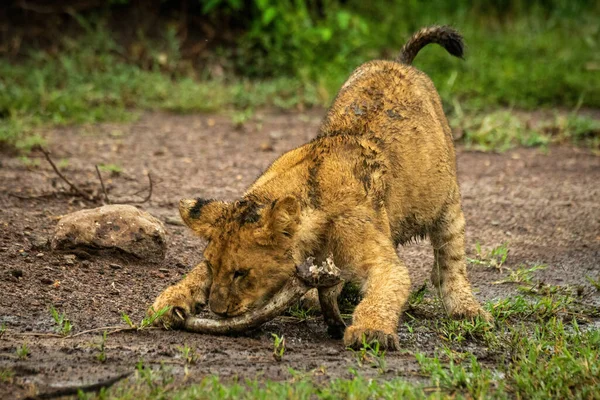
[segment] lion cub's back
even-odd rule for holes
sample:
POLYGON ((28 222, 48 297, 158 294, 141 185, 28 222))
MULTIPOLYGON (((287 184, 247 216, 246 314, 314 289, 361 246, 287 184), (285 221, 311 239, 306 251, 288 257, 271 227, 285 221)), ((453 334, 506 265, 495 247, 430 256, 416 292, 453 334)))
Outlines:
POLYGON ((359 135, 370 134, 382 137, 401 134, 406 130, 419 130, 428 135, 424 140, 434 139, 443 141, 448 146, 451 133, 442 109, 440 99, 435 87, 427 75, 413 67, 392 61, 375 60, 364 64, 355 70, 341 88, 320 127, 320 136, 330 136, 342 134, 351 135, 359 135), (439 133, 444 133, 447 137, 434 137, 439 133))
POLYGON ((388 211, 397 218, 401 219, 409 215, 421 216, 423 223, 437 215, 450 196, 455 196, 457 192, 455 157, 451 132, 442 109, 440 98, 433 84, 426 74, 412 67, 392 61, 374 61, 362 65, 351 75, 336 97, 320 128, 320 137, 360 137, 373 142, 378 150, 387 161, 388 171, 384 182, 388 190, 388 211))

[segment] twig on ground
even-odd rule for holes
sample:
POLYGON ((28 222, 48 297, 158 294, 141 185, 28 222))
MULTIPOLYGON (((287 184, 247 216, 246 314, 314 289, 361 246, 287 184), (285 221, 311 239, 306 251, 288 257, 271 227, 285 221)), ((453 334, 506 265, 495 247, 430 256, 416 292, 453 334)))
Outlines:
POLYGON ((53 391, 39 394, 29 398, 34 399, 48 399, 76 395, 80 392, 87 392, 98 391, 104 388, 108 388, 121 380, 126 378, 132 374, 132 372, 126 372, 115 377, 93 384, 87 385, 73 386, 61 388, 53 391))
POLYGON ((98 165, 95 165, 96 172, 100 182, 104 196, 105 200, 107 204, 111 204, 110 200, 103 181, 98 165))
MULTIPOLYGON (((59 334, 40 332, 15 332, 11 334, 22 336, 45 337, 51 338, 72 339, 82 335, 96 332, 101 331, 107 331, 107 335, 109 335, 121 332, 134 331, 138 331, 139 327, 135 326, 133 327, 125 325, 119 325, 115 326, 108 326, 95 328, 79 332, 65 336, 59 334)), ((161 328, 155 327, 145 327, 144 330, 157 330, 161 328)))
POLYGON ((59 192, 52 192, 50 193, 44 193, 37 195, 23 195, 16 193, 8 193, 8 195, 14 197, 25 200, 30 200, 43 198, 52 197, 56 197, 58 193, 59 192))
POLYGON ((51 158, 49 152, 41 146, 36 146, 36 148, 43 153, 46 159, 49 163, 55 172, 75 193, 84 198, 90 201, 94 201, 94 198, 84 192, 75 185, 68 180, 59 170, 51 158))
MULTIPOLYGON (((150 172, 147 173, 148 181, 148 192, 145 198, 141 200, 133 201, 114 201, 110 204, 142 204, 147 202, 151 199, 153 191, 153 180, 150 172)), ((136 194, 139 193, 138 191, 136 194)))
POLYGON ((106 331, 111 330, 111 332, 107 332, 107 334, 110 334, 119 332, 127 330, 134 330, 137 328, 133 328, 128 326, 122 325, 118 325, 120 326, 115 326, 101 327, 83 331, 73 334, 68 336, 68 338, 74 338, 78 336, 99 331, 106 331))
POLYGON ((65 338, 65 336, 57 334, 52 333, 36 332, 24 332, 22 333, 18 332, 13 333, 20 336, 46 337, 57 338, 65 338))

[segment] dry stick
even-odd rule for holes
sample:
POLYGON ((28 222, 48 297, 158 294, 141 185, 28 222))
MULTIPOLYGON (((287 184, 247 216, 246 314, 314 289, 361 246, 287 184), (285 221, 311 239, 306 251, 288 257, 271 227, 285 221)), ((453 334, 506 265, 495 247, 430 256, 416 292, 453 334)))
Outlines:
MULTIPOLYGON (((280 314, 309 290, 314 287, 325 288, 331 288, 342 282, 339 269, 334 264, 330 255, 320 266, 313 265, 314 258, 310 257, 303 263, 298 266, 296 272, 276 294, 263 306, 243 314, 226 319, 217 320, 190 316, 182 322, 185 330, 198 333, 221 334, 239 333, 258 326, 280 314)), ((326 322, 336 332, 344 323, 339 312, 337 302, 328 298, 321 303, 326 322)))
POLYGON ((40 198, 55 197, 57 196, 58 192, 54 192, 50 193, 44 193, 37 195, 21 195, 17 193, 8 193, 8 195, 14 197, 25 200, 40 199, 40 198))
POLYGON ((148 202, 151 198, 152 196, 153 186, 153 181, 150 172, 148 172, 147 177, 148 175, 149 184, 148 193, 147 197, 140 202, 139 201, 140 205, 142 203, 148 202))
POLYGON ((71 189, 75 191, 78 195, 90 201, 94 201, 92 197, 86 194, 75 185, 68 180, 58 169, 55 164, 50 157, 50 153, 41 146, 36 146, 44 155, 46 159, 50 164, 55 172, 64 182, 68 184, 71 189))
POLYGON ((144 199, 136 201, 124 201, 120 202, 118 201, 114 201, 110 204, 142 204, 147 202, 151 199, 153 191, 153 181, 150 172, 147 173, 149 183, 148 188, 148 193, 146 197, 144 199))
POLYGON ((48 399, 67 396, 76 395, 80 392, 85 392, 98 391, 104 388, 108 388, 121 380, 130 376, 133 372, 126 372, 115 377, 93 384, 89 385, 73 386, 61 388, 57 390, 49 392, 39 394, 30 398, 34 399, 48 399))
POLYGON ((25 336, 42 337, 61 338, 65 338, 65 336, 57 334, 40 332, 16 332, 11 334, 14 334, 12 335, 25 336))
POLYGON ((113 330, 113 331, 109 333, 115 333, 127 330, 134 330, 138 328, 128 327, 130 326, 119 325, 121 326, 115 326, 101 327, 88 330, 76 333, 68 336, 68 338, 74 338, 78 336, 93 332, 102 331, 113 330))
POLYGON ((96 172, 101 184, 102 190, 107 204, 111 204, 110 200, 103 181, 98 165, 95 165, 96 172))

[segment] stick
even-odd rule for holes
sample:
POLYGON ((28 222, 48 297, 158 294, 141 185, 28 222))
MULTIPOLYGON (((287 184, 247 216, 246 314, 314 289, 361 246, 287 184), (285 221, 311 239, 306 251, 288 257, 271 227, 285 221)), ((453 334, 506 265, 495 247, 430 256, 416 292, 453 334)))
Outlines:
POLYGON ((184 330, 198 333, 221 334, 230 334, 243 332, 260 325, 270 320, 287 309, 289 305, 296 301, 310 289, 310 288, 301 282, 300 279, 294 276, 288 282, 267 304, 254 312, 249 312, 241 315, 226 319, 219 320, 204 318, 190 317, 185 320, 184 330))
POLYGON ((74 338, 78 336, 99 331, 101 331, 114 330, 107 334, 110 334, 115 333, 127 330, 135 330, 138 328, 133 328, 128 326, 122 325, 118 326, 114 326, 102 327, 91 329, 73 334, 68 336, 68 338, 74 338))
POLYGON ((92 197, 86 194, 75 185, 68 180, 58 169, 55 164, 50 157, 50 153, 41 146, 35 147, 40 150, 44 155, 47 161, 48 161, 55 172, 64 182, 68 184, 70 188, 74 191, 80 196, 90 201, 94 201, 92 197))
POLYGON ((153 191, 153 181, 150 172, 147 173, 149 183, 148 188, 148 193, 146 197, 144 199, 136 201, 115 201, 111 203, 113 204, 142 204, 147 202, 151 199, 153 191))
POLYGON ((29 397, 31 399, 48 399, 67 396, 76 395, 80 392, 78 391, 85 392, 98 391, 104 388, 108 388, 121 380, 131 375, 133 372, 127 372, 117 376, 94 384, 77 386, 72 386, 58 389, 54 391, 38 394, 37 396, 29 397))
POLYGON ((9 196, 15 197, 24 200, 30 200, 44 198, 51 197, 55 197, 57 196, 57 192, 52 192, 50 193, 44 193, 37 195, 21 195, 17 193, 8 193, 9 196))
POLYGON ((102 190, 107 204, 111 204, 110 200, 107 193, 102 177, 98 166, 99 165, 95 165, 96 172, 101 184, 102 190))
MULTIPOLYGON (((313 287, 330 288, 337 285, 342 281, 339 270, 333 264, 331 256, 318 267, 313 264, 314 259, 310 256, 306 261, 297 267, 297 271, 275 295, 265 304, 259 308, 250 311, 244 314, 230 318, 218 320, 205 318, 189 317, 184 321, 184 330, 198 333, 225 334, 239 333, 258 326, 272 319, 281 313, 313 287)), ((343 328, 343 321, 337 308, 337 302, 330 297, 321 302, 326 323, 334 325, 331 333, 339 335, 339 330, 343 328)))

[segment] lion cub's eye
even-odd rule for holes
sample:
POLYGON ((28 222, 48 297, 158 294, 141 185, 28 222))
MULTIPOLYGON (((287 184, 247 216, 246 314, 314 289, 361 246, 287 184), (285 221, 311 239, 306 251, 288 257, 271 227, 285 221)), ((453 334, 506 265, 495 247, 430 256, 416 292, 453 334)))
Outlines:
POLYGON ((236 270, 234 273, 234 279, 236 279, 244 277, 247 275, 248 275, 248 270, 236 270))

